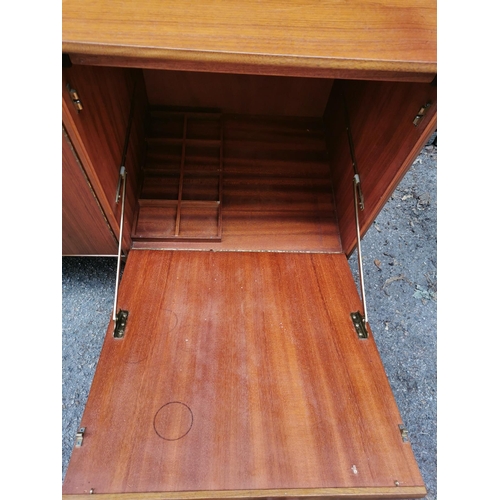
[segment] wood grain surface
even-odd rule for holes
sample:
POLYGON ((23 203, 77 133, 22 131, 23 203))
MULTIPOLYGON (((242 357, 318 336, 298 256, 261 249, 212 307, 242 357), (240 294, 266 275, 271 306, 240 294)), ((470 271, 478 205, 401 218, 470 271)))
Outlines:
POLYGON ((437 71, 436 46, 436 0, 419 0, 410 3, 404 0, 367 0, 316 2, 272 0, 263 3, 259 1, 226 0, 204 1, 192 3, 154 0, 107 0, 82 3, 75 0, 64 0, 63 5, 62 50, 71 54, 73 62, 82 63, 149 67, 218 72, 303 75, 307 76, 357 78, 369 72, 373 78, 428 78, 437 71))
POLYGON ((113 255, 117 254, 118 243, 90 186, 88 180, 71 143, 63 128, 62 143, 62 255, 113 255))
POLYGON ((403 443, 398 426, 401 422, 373 337, 359 340, 348 314, 361 306, 345 255, 335 254, 130 251, 119 294, 118 306, 130 312, 124 339, 113 339, 110 323, 81 425, 86 428, 83 446, 74 449, 63 488, 63 494, 88 494, 91 488, 95 494, 134 494, 133 498, 194 498, 271 496, 378 497, 425 496, 425 489, 408 441, 403 443))
POLYGON ((334 81, 330 79, 287 77, 275 77, 259 75, 249 75, 193 72, 183 71, 163 71, 143 70, 144 76, 150 106, 181 106, 215 108, 226 114, 274 115, 279 116, 307 116, 322 117, 334 81))

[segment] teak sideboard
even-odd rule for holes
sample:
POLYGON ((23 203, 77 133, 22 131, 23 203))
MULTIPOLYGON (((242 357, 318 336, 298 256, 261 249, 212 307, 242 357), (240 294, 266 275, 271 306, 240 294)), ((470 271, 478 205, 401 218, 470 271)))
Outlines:
POLYGON ((84 3, 64 0, 62 46, 63 255, 114 255, 126 261, 109 327, 63 486, 63 498, 77 499, 92 493, 101 499, 181 499, 300 497, 349 498, 422 498, 426 491, 374 341, 362 298, 346 261, 437 126, 436 4, 431 1, 228 1, 192 2, 109 0, 84 3))

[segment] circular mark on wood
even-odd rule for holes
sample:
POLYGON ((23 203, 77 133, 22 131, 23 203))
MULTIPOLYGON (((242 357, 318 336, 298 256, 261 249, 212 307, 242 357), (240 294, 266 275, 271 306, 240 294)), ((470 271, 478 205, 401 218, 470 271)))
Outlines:
POLYGON ((168 441, 175 441, 187 436, 193 425, 193 414, 189 406, 181 402, 169 402, 160 408, 155 415, 153 423, 154 429, 157 435, 161 438, 168 441))
POLYGON ((163 319, 165 326, 166 330, 166 334, 172 331, 177 327, 178 323, 178 318, 177 314, 173 311, 169 309, 167 309, 164 313, 164 319, 163 319))

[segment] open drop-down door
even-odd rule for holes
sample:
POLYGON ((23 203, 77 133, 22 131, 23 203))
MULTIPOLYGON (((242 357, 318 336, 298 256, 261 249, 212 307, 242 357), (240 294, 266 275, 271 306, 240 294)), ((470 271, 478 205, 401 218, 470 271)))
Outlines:
POLYGON ((126 334, 122 339, 113 338, 113 321, 109 326, 89 398, 80 426, 86 430, 82 446, 74 449, 63 488, 65 498, 92 493, 111 499, 304 497, 395 498, 418 498, 427 494, 408 440, 402 438, 400 417, 371 332, 365 340, 358 337, 350 315, 361 308, 360 298, 344 254, 310 253, 177 251, 131 250, 119 291, 119 306, 129 311, 126 334))

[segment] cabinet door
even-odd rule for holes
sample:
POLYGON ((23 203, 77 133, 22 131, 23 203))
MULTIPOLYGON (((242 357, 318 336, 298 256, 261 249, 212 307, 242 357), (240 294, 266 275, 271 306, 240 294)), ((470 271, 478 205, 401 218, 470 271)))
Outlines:
POLYGON ((96 255, 117 254, 117 242, 108 222, 83 170, 65 130, 63 128, 62 144, 62 255, 96 255))
POLYGON ((74 448, 63 486, 63 499, 80 498, 93 492, 104 500, 148 499, 283 498, 420 498, 427 494, 409 443, 400 432, 401 419, 370 330, 367 338, 359 338, 350 315, 361 306, 346 257, 342 254, 269 252, 235 252, 130 250, 118 297, 118 305, 129 313, 123 338, 113 338, 114 321, 110 322, 81 424, 85 429, 81 445, 74 448))
POLYGON ((139 94, 141 88, 139 79, 140 73, 130 69, 83 66, 74 66, 63 69, 63 124, 73 145, 92 188, 116 238, 118 238, 121 212, 121 203, 116 203, 115 198, 120 168, 123 162, 128 172, 127 181, 127 193, 125 206, 124 235, 124 249, 130 248, 130 233, 137 196, 138 172, 140 164, 144 107, 137 105, 134 96, 139 94), (79 112, 74 105, 70 90, 76 90, 82 108, 79 112))
POLYGON ((336 81, 324 116, 327 132, 338 221, 344 252, 349 256, 356 244, 356 234, 352 187, 354 174, 345 117, 348 113, 352 140, 363 192, 365 208, 360 214, 360 227, 362 236, 366 232, 437 126, 437 87, 431 83, 386 82, 363 81, 336 81))

